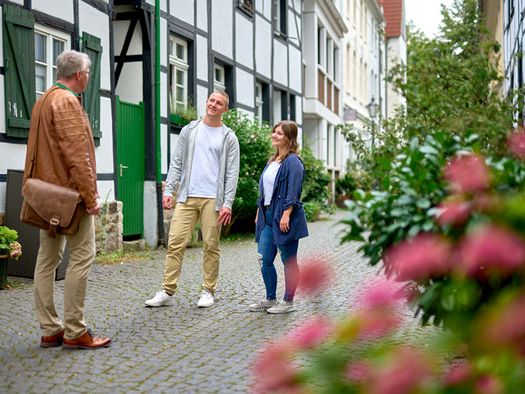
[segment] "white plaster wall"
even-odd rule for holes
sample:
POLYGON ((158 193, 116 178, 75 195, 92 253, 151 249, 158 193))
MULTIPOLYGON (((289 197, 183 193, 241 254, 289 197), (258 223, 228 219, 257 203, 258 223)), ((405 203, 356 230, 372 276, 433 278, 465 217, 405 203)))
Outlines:
POLYGON ((302 62, 301 53, 296 47, 289 46, 289 61, 288 63, 290 79, 289 83, 289 87, 294 90, 298 92, 302 92, 302 62))
POLYGON ((214 1, 212 5, 212 49, 224 56, 233 59, 233 8, 233 2, 220 1, 214 1))
POLYGON ((254 90, 254 85, 255 83, 253 75, 241 69, 237 68, 236 73, 236 84, 237 88, 236 97, 238 102, 245 105, 252 107, 255 105, 254 100, 255 93, 254 90))
POLYGON ((79 22, 80 34, 85 31, 86 32, 100 38, 102 47, 101 66, 101 89, 110 90, 111 88, 110 73, 106 71, 110 70, 110 34, 109 29, 110 21, 108 16, 83 2, 79 2, 79 12, 80 18, 79 22))
POLYGON ((99 181, 97 182, 97 186, 99 194, 99 204, 103 204, 110 201, 114 201, 115 199, 115 185, 113 180, 109 181, 99 181))
POLYGON ((167 73, 161 72, 160 77, 160 105, 161 117, 168 117, 168 105, 169 107, 168 91, 167 86, 168 88, 168 77, 167 73))
POLYGON ((100 142, 100 146, 96 147, 97 173, 114 173, 113 152, 113 132, 112 127, 111 104, 111 100, 106 97, 101 97, 100 114, 100 121, 102 136, 100 142))
POLYGON ((197 0, 197 28, 207 32, 208 30, 207 0, 197 0))
POLYGON ((10 2, 17 4, 22 5, 24 4, 24 0, 14 0, 10 2))
POLYGON ((144 184, 144 205, 143 209, 144 219, 144 238, 147 243, 150 247, 156 247, 158 243, 157 224, 157 198, 156 185, 155 181, 146 181, 144 184))
POLYGON ((5 108, 4 101, 5 99, 4 92, 5 94, 4 79, 4 75, 0 76, 0 128, 0 132, 2 133, 6 133, 6 127, 5 108))
POLYGON ((256 58, 255 70, 266 77, 271 79, 271 64, 272 36, 271 24, 256 14, 255 19, 256 26, 255 49, 255 60, 256 58))
POLYGON ((177 18, 182 20, 186 22, 191 25, 194 25, 194 1, 182 0, 170 0, 170 13, 177 18))
POLYGON ((161 65, 167 67, 168 63, 168 44, 169 36, 167 20, 162 18, 161 17, 160 24, 160 59, 161 65))
POLYGON ((266 0, 268 1, 255 1, 256 11, 257 11, 265 16, 264 17, 268 19, 269 20, 271 20, 271 11, 272 1, 266 0))
POLYGON ((118 85, 116 86, 115 93, 119 96, 121 100, 133 103, 138 103, 143 100, 142 85, 143 85, 142 76, 142 63, 138 62, 126 63, 122 70, 118 85))
POLYGON ((198 85, 197 87, 197 91, 196 106, 198 113, 199 117, 204 115, 205 113, 205 104, 208 94, 208 89, 209 88, 198 85))
POLYGON ((197 78, 204 81, 208 81, 208 40, 204 37, 200 35, 197 35, 196 46, 196 72, 197 78))
POLYGON ((305 97, 316 97, 317 85, 317 51, 316 47, 317 25, 315 14, 311 12, 303 15, 303 53, 302 55, 305 60, 306 65, 305 70, 305 84, 303 93, 305 97))
POLYGON ((169 166, 170 155, 168 151, 168 141, 170 137, 171 133, 168 133, 167 125, 161 125, 161 134, 160 138, 161 152, 161 173, 167 174, 169 166))
POLYGON ((297 16, 290 8, 288 11, 288 39, 296 45, 299 45, 299 41, 302 39, 301 35, 302 29, 301 20, 301 16, 297 16))
POLYGON ((273 39, 274 45, 273 75, 273 79, 280 84, 286 86, 288 85, 288 62, 287 47, 277 39, 273 39))
POLYGON ((241 16, 237 16, 236 19, 236 61, 245 66, 249 68, 253 68, 253 25, 248 19, 241 16))
POLYGON ((165 169, 163 169, 163 173, 167 173, 169 168, 169 164, 171 159, 171 156, 174 150, 179 137, 179 135, 177 134, 171 134, 170 132, 169 138, 171 150, 166 154, 165 163, 165 169))
POLYGON ((33 9, 66 21, 74 24, 74 16, 73 1, 67 0, 57 0, 53 1, 45 0, 32 0, 32 7, 33 9))
POLYGON ((296 123, 301 124, 303 123, 303 98, 300 96, 296 96, 296 123))

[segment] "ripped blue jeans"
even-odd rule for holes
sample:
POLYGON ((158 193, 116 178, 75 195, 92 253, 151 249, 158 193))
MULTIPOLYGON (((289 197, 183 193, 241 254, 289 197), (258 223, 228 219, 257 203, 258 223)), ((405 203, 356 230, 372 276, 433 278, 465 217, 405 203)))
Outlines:
POLYGON ((285 286, 284 301, 289 302, 293 301, 297 286, 299 274, 299 269, 297 261, 298 240, 284 245, 276 245, 274 241, 272 225, 272 212, 270 208, 265 208, 265 226, 261 233, 257 249, 259 261, 261 265, 261 271, 266 290, 266 299, 271 300, 276 300, 277 274, 274 264, 274 262, 278 249, 284 266, 285 286))

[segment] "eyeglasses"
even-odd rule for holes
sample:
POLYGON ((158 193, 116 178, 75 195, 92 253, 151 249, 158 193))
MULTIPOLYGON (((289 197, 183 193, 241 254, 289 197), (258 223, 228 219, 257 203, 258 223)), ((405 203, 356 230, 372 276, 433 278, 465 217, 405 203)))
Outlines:
POLYGON ((92 72, 83 70, 78 72, 82 73, 86 73, 88 78, 90 78, 91 74, 91 73, 92 72))

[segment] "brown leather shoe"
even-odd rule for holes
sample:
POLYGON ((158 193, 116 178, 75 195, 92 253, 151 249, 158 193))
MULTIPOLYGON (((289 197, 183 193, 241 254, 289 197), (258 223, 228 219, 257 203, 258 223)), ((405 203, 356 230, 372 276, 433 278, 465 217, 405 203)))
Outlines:
POLYGON ((50 347, 57 347, 63 344, 64 331, 63 330, 51 336, 41 336, 41 339, 40 346, 45 348, 50 347))
POLYGON ((99 338, 94 336, 92 332, 88 329, 83 335, 75 339, 71 339, 63 338, 63 348, 68 349, 95 349, 99 348, 108 347, 111 343, 111 338, 99 338))

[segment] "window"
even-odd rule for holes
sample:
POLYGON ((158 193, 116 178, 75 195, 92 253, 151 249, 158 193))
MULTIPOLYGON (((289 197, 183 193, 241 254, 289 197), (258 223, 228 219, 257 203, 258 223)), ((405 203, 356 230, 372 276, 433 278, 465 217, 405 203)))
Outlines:
POLYGON ((171 86, 170 91, 171 97, 170 102, 171 108, 171 112, 175 112, 177 108, 185 109, 188 105, 189 90, 188 75, 189 67, 188 42, 176 36, 170 36, 169 55, 171 86))
POLYGON ((34 33, 35 45, 35 80, 36 98, 40 97, 56 80, 56 59, 59 54, 70 47, 68 36, 59 32, 45 27, 37 26, 34 33))
POLYGON ((287 0, 273 0, 274 25, 274 32, 279 35, 283 36, 287 36, 287 0))
POLYGON ((225 70, 224 66, 216 64, 214 66, 214 88, 215 90, 224 91, 226 90, 226 83, 225 70))
POLYGON ((290 120, 296 121, 296 96, 291 94, 290 97, 290 117, 289 115, 290 120))
POLYGON ((238 0, 238 7, 246 13, 250 15, 253 15, 254 9, 254 1, 250 0, 238 0))
POLYGON ((317 34, 317 61, 318 65, 323 65, 323 57, 324 59, 323 52, 324 47, 323 42, 324 42, 323 37, 323 27, 320 25, 318 25, 317 34))
POLYGON ((338 58, 339 54, 338 49, 334 44, 333 51, 332 67, 333 66, 332 72, 332 76, 334 80, 334 82, 339 82, 338 70, 337 65, 338 67, 338 58))

